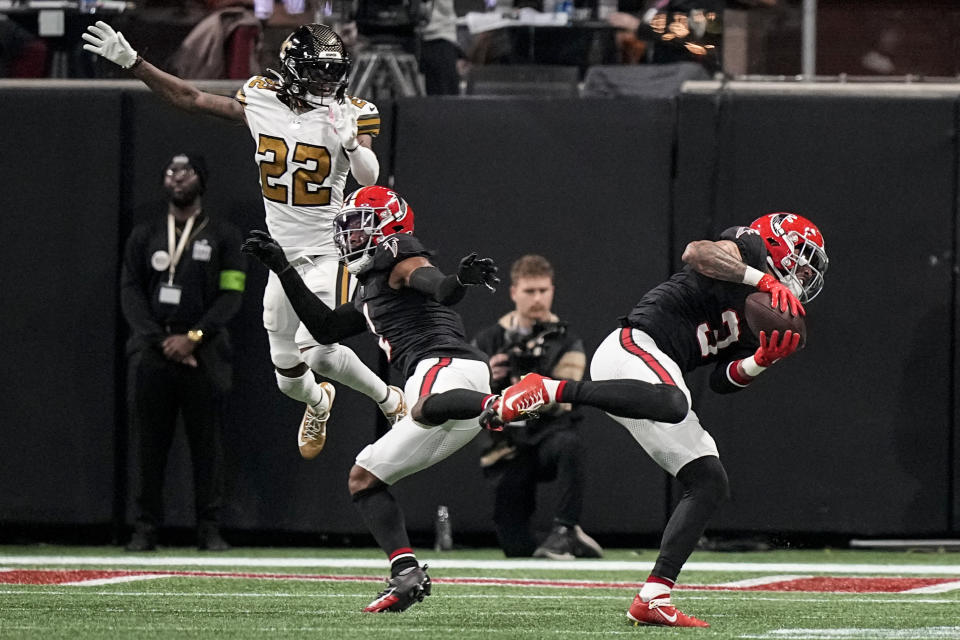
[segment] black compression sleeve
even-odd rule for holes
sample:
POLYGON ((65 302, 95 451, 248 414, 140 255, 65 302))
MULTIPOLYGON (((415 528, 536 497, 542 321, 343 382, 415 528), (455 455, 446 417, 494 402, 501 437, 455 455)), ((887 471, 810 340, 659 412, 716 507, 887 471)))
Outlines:
POLYGON ((351 303, 342 304, 333 311, 309 290, 295 269, 288 268, 279 275, 283 289, 300 319, 314 338, 322 344, 331 344, 347 337, 363 333, 366 328, 365 318, 351 303))
POLYGON ((725 394, 739 392, 746 388, 745 384, 741 386, 733 383, 728 376, 727 371, 729 365, 737 360, 748 357, 754 353, 750 350, 739 349, 731 354, 727 354, 727 359, 718 362, 710 375, 709 384, 712 391, 719 394, 725 394))
POLYGON ((457 303, 465 296, 466 288, 457 281, 456 275, 444 275, 438 268, 431 266, 424 266, 413 271, 409 278, 409 287, 432 297, 438 302, 444 305, 449 306, 457 303))
POLYGON ((674 385, 649 383, 645 381, 630 379, 615 379, 596 381, 566 381, 558 401, 595 407, 617 416, 638 419, 647 419, 675 424, 683 420, 690 408, 683 392, 674 385))
POLYGON ((479 416, 485 408, 484 400, 491 397, 491 394, 468 389, 454 389, 429 395, 420 400, 420 416, 413 416, 425 424, 432 426, 440 425, 449 420, 465 420, 479 416))

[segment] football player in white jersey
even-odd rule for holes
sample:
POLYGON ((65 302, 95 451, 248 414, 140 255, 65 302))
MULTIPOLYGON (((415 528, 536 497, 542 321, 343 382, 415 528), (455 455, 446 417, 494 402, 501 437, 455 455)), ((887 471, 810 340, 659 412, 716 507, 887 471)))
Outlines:
MULTIPOLYGON (((372 148, 372 138, 379 133, 380 117, 376 105, 344 94, 352 61, 336 31, 323 24, 299 26, 282 44, 280 52, 281 71, 273 78, 254 76, 245 83, 233 98, 204 92, 184 80, 160 70, 139 56, 122 34, 100 20, 83 33, 84 48, 128 70, 164 100, 177 107, 246 123, 255 141, 267 227, 310 288, 330 308, 346 301, 351 288, 349 276, 341 269, 333 239, 333 219, 340 207, 348 171, 362 186, 376 183, 380 165, 372 148)), ((319 345, 302 325, 272 272, 264 292, 263 317, 279 387, 285 394, 308 405, 297 437, 302 457, 313 458, 322 450, 326 437, 326 425, 336 391, 331 383, 315 381, 313 371, 361 392, 375 400, 392 424, 407 413, 402 391, 378 378, 350 349, 339 344, 319 345)))

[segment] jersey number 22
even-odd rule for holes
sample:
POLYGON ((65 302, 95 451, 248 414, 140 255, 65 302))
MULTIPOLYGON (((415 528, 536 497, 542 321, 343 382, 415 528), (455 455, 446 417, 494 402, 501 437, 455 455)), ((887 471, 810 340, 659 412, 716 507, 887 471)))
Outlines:
POLYGON ((260 161, 260 179, 264 198, 276 202, 298 206, 322 206, 330 204, 330 188, 320 186, 331 173, 331 155, 325 147, 302 143, 297 143, 288 162, 289 147, 286 142, 281 138, 259 134, 258 154, 266 156, 260 161), (290 163, 298 167, 292 171, 291 188, 276 181, 288 171, 290 163))

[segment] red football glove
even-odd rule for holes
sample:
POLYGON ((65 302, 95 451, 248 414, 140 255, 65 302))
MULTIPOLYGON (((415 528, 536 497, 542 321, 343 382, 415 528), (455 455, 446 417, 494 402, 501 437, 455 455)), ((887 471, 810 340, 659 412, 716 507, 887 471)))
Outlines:
POLYGON ((768 367, 777 361, 792 354, 798 349, 801 337, 799 333, 795 333, 789 329, 780 338, 778 330, 774 330, 771 335, 768 341, 765 331, 761 331, 759 335, 760 345, 753 357, 757 365, 764 367, 768 367))
POLYGON ((785 311, 789 308, 793 316, 801 315, 805 315, 805 310, 799 300, 787 286, 783 284, 776 278, 770 274, 764 274, 759 281, 756 286, 759 291, 771 293, 771 307, 775 308, 779 306, 781 311, 785 311))

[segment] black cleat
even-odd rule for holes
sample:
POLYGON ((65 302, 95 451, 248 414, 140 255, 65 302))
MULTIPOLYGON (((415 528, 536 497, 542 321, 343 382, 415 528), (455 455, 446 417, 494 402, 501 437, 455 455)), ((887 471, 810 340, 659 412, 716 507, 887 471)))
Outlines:
POLYGON ((499 405, 500 399, 498 398, 483 411, 478 418, 479 423, 481 427, 489 431, 502 431, 504 427, 504 422, 499 415, 499 405))
POLYGON ((417 602, 421 602, 431 593, 431 581, 426 572, 427 566, 426 564, 421 567, 410 567, 387 581, 387 588, 378 594, 377 598, 364 608, 363 612, 402 612, 417 602))

